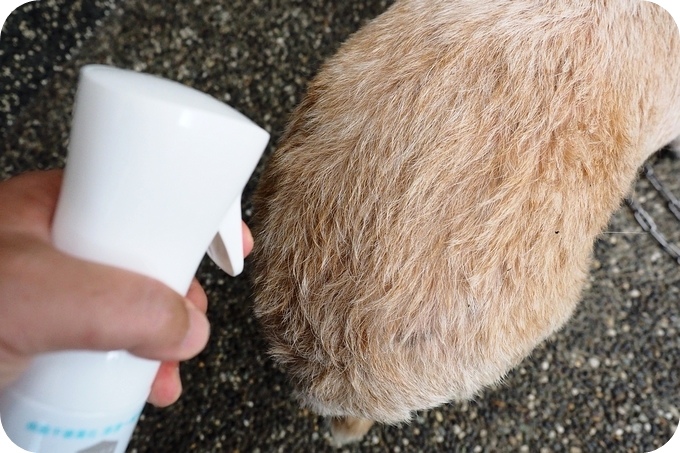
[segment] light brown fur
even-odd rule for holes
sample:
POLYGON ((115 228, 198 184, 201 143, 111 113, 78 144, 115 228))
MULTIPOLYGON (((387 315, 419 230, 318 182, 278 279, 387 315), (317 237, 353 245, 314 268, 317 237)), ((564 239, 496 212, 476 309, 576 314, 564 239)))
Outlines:
POLYGON ((593 242, 632 185, 638 168, 650 154, 680 135, 680 40, 671 16, 654 4, 629 0, 402 0, 350 38, 314 79, 262 177, 256 198, 254 267, 257 315, 272 346, 271 353, 288 370, 305 404, 326 416, 360 418, 389 423, 407 420, 414 411, 469 397, 499 380, 543 340, 566 322, 578 301, 588 269, 593 242))

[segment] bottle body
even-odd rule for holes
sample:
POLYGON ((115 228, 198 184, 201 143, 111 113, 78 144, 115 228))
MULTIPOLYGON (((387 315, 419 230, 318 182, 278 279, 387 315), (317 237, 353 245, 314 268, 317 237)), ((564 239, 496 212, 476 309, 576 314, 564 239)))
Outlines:
POLYGON ((2 419, 3 428, 10 439, 18 446, 29 451, 39 453, 124 453, 142 410, 145 401, 160 363, 133 356, 124 351, 99 352, 77 351, 66 351, 41 355, 35 359, 30 369, 15 383, 0 393, 0 413, 10 415, 2 419))
POLYGON ((13 414, 3 424, 3 428, 12 442, 27 451, 39 453, 124 453, 131 437, 142 410, 137 404, 129 409, 115 413, 70 413, 58 408, 50 407, 15 392, 5 392, 0 397, 0 411, 13 414))

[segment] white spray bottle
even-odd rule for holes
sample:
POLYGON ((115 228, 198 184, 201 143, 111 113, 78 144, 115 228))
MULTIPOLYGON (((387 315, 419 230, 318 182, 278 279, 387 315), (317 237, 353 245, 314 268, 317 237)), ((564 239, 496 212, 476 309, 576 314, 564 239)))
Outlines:
MULTIPOLYGON (((205 252, 230 275, 237 275, 243 268, 242 235, 240 204, 241 194, 268 141, 270 135, 234 109, 197 90, 159 77, 93 64, 82 69, 75 103, 65 175, 53 224, 53 242, 57 248, 84 259, 115 266, 155 278, 181 294, 185 294, 205 252)), ((124 453, 151 387, 160 363, 121 352, 67 351, 40 355, 17 382, 0 392, 0 418, 7 435, 21 448, 40 453, 124 453)))

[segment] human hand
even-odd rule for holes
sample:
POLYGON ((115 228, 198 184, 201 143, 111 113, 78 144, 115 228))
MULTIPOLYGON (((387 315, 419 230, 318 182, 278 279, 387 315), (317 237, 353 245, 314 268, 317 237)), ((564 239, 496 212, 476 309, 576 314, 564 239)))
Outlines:
MULTIPOLYGON (((40 353, 68 349, 113 350, 124 349, 138 356, 163 361, 153 385, 149 401, 158 406, 173 404, 182 392, 177 363, 195 356, 206 346, 210 326, 206 317, 207 297, 195 279, 185 299, 158 281, 124 270, 81 260, 61 252, 51 245, 50 228, 62 179, 61 171, 27 173, 0 183, 0 389, 15 380, 28 366, 32 357, 40 353)), ((244 254, 251 253, 253 241, 249 231, 244 224, 244 254)))

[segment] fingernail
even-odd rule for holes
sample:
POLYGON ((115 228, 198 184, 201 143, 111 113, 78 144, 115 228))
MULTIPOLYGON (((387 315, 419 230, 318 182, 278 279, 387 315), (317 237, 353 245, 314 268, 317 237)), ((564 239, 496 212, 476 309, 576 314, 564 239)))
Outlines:
POLYGON ((183 389, 180 372, 179 366, 179 362, 174 370, 173 374, 177 384, 176 391, 176 393, 173 399, 172 403, 175 403, 180 397, 182 393, 183 389))
POLYGON ((194 304, 187 300, 185 302, 189 316, 189 329, 180 347, 180 354, 184 360, 194 357, 202 351, 206 345, 209 337, 210 330, 210 326, 206 316, 195 307, 194 304))
POLYGON ((243 236, 243 248, 244 256, 249 255, 252 250, 254 246, 254 239, 250 230, 243 222, 242 226, 243 236))

